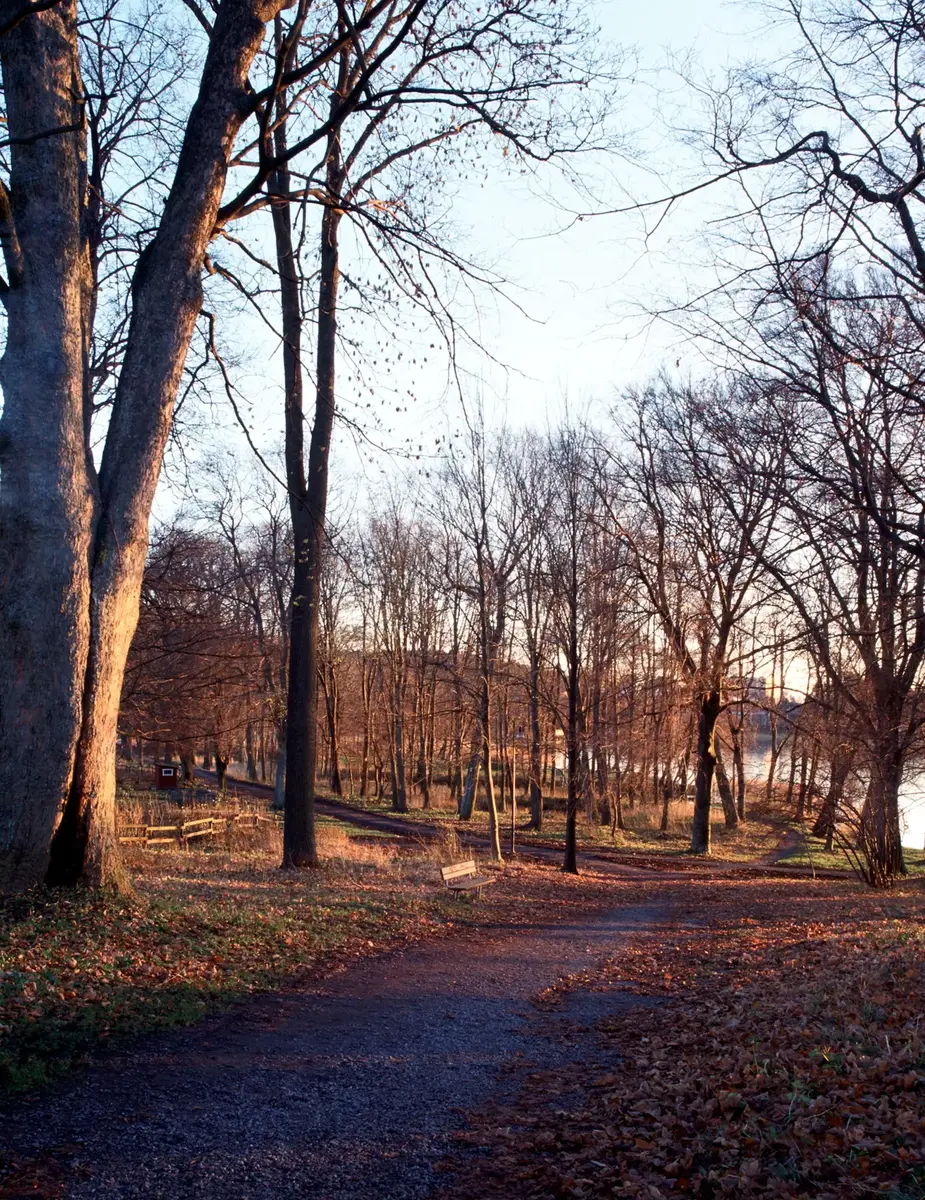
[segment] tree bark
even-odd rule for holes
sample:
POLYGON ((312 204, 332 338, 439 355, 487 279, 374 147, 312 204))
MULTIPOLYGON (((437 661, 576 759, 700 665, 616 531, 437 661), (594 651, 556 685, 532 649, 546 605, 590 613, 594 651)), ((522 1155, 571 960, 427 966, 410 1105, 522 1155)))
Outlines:
POLYGON ((492 856, 497 863, 503 861, 500 842, 500 826, 496 800, 492 767, 491 708, 490 685, 488 675, 484 674, 482 682, 483 691, 482 702, 483 717, 482 728, 483 766, 489 819, 489 839, 492 856))
MULTIPOLYGON (((326 200, 322 221, 317 330, 315 411, 310 440, 307 473, 304 460, 303 397, 301 358, 301 309, 297 266, 293 251, 288 202, 272 206, 282 295, 286 413, 285 459, 295 553, 293 579, 286 731, 287 735, 283 867, 299 869, 318 865, 313 799, 318 755, 317 732, 320 584, 325 535, 329 453, 335 414, 335 373, 337 330, 337 301, 340 276, 338 234, 342 214, 337 205, 343 186, 339 139, 333 131, 326 146, 326 200)), ((288 170, 276 171, 275 194, 288 196, 290 183, 288 170)), ((286 128, 282 122, 277 131, 277 153, 286 128)), ((339 102, 340 87, 331 100, 332 114, 339 102)), ((340 84, 342 88, 346 58, 341 54, 340 84)))
POLYGON ((716 747, 716 756, 715 775, 723 809, 726 828, 733 828, 737 827, 739 819, 732 788, 718 743, 716 747))
POLYGON ((577 874, 577 815, 581 783, 581 728, 580 663, 578 641, 578 591, 573 559, 569 593, 568 666, 567 796, 566 813, 565 846, 563 869, 566 873, 577 874))
POLYGON ((538 831, 542 830, 543 816, 542 766, 541 761, 542 739, 540 719, 539 672, 538 654, 531 652, 531 659, 529 669, 529 705, 530 727, 529 792, 530 814, 530 828, 538 831))
POLYGON ((826 850, 832 850, 838 817, 838 809, 842 799, 842 794, 853 764, 854 752, 838 746, 832 754, 828 792, 812 829, 812 836, 826 839, 826 850))
POLYGON ((733 726, 730 721, 730 731, 732 744, 733 775, 735 782, 735 796, 736 810, 740 821, 744 821, 746 817, 745 799, 746 795, 746 784, 744 764, 743 738, 744 734, 744 722, 740 715, 740 721, 733 726))
POLYGON ((873 883, 878 886, 889 886, 896 875, 905 875, 906 871, 901 842, 901 829, 899 809, 899 796, 903 776, 904 756, 899 733, 899 717, 902 707, 901 703, 890 703, 892 696, 882 700, 879 710, 886 719, 886 728, 877 747, 871 766, 870 786, 868 790, 869 806, 865 804, 861 831, 873 883))
POLYGON ((330 744, 330 783, 333 794, 339 797, 343 796, 343 787, 340 766, 339 723, 339 698, 337 678, 333 666, 328 663, 323 668, 322 682, 323 686, 330 744))
POLYGON ((272 807, 278 811, 283 811, 285 800, 286 754, 285 731, 281 730, 278 735, 272 807))
POLYGON ((698 719, 697 748, 697 765, 695 789, 695 800, 692 831, 691 852, 697 854, 710 854, 711 830, 710 814, 716 762, 715 731, 721 708, 721 698, 718 690, 712 689, 702 694, 698 719))
POLYGON ((23 20, 0 39, 0 52, 10 145, 10 194, 0 193, 0 212, 8 289, 2 294, 8 322, 6 346, 0 367, 5 406, 0 424, 0 643, 0 886, 10 892, 41 882, 48 868, 50 839, 70 788, 80 726, 90 635, 90 555, 96 519, 95 480, 85 446, 86 307, 90 282, 89 257, 82 225, 86 172, 78 59, 76 2, 70 0, 23 20), (70 130, 53 137, 28 138, 50 129, 70 130))
POLYGON ((225 0, 218 9, 196 101, 189 117, 176 172, 155 237, 139 259, 132 285, 132 314, 98 479, 89 452, 89 400, 84 370, 90 334, 85 213, 86 154, 73 1, 24 17, 0 42, 11 149, 11 205, 0 198, 10 288, 4 297, 10 321, 1 373, 5 408, 0 429, 0 636, 5 648, 0 668, 0 880, 8 891, 39 882, 125 885, 115 833, 115 741, 125 663, 137 617, 150 511, 184 361, 201 302, 201 271, 225 182, 229 156, 245 111, 248 72, 267 23, 281 5, 270 0, 225 0), (29 138, 50 128, 63 130, 54 137, 29 138))
POLYGON ((473 812, 479 779, 481 761, 483 756, 482 729, 484 718, 480 712, 474 735, 465 777, 460 795, 458 810, 459 820, 470 820, 473 812))
POLYGON ((257 778, 257 765, 254 748, 254 736, 252 723, 248 722, 246 726, 245 739, 246 767, 246 776, 248 781, 252 782, 256 782, 257 778))
POLYGON ((365 654, 361 664, 362 716, 363 723, 359 796, 365 799, 368 788, 370 745, 371 687, 371 672, 367 669, 365 654))
POLYGON ((407 791, 405 769, 404 721, 404 690, 400 676, 393 681, 392 714, 392 753, 393 769, 392 806, 394 811, 405 814, 408 810, 407 791))

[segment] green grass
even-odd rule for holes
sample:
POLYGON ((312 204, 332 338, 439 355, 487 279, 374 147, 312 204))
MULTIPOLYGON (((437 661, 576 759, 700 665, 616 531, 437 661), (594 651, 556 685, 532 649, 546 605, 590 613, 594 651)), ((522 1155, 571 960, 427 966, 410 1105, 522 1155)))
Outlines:
POLYGON ((349 837, 361 837, 365 840, 371 840, 394 841, 399 840, 401 835, 393 832, 384 830, 364 829, 348 821, 324 815, 318 814, 316 818, 316 825, 320 829, 336 830, 349 837))
MULTIPOLYGON (((853 870, 848 856, 841 850, 825 852, 823 840, 813 838, 778 807, 767 808, 763 795, 747 799, 747 819, 731 831, 724 826, 721 807, 714 803, 711 833, 712 861, 755 864, 775 860, 779 865, 821 870, 853 870), (780 842, 788 835, 799 837, 800 843, 776 858, 780 842)), ((693 802, 685 800, 670 803, 668 833, 660 832, 661 805, 624 806, 625 829, 612 832, 609 825, 604 826, 587 821, 583 813, 578 816, 579 847, 587 851, 606 850, 628 856, 688 856, 693 802)), ((488 830, 488 812, 476 810, 468 823, 459 822, 455 808, 445 802, 428 810, 415 807, 405 814, 394 813, 389 802, 351 797, 344 802, 368 811, 394 816, 413 824, 422 822, 484 833, 488 830)), ((517 845, 565 843, 565 815, 560 811, 544 812, 543 830, 536 832, 521 828, 528 818, 527 805, 519 799, 517 845)), ((925 872, 925 851, 904 848, 907 869, 912 876, 925 872)), ((510 810, 499 813, 502 850, 510 846, 510 810)))
MULTIPOLYGON (((823 841, 807 835, 802 835, 802 841, 778 861, 782 865, 796 865, 823 870, 831 869, 846 870, 853 869, 852 862, 844 851, 836 848, 831 851, 825 851, 823 841)), ((912 876, 925 873, 925 850, 904 847, 903 854, 908 873, 912 876)))
POLYGON ((337 830, 334 854, 358 856, 355 862, 293 876, 279 872, 276 852, 236 862, 219 853, 149 855, 142 864, 135 897, 39 890, 23 898, 0 902, 0 1088, 12 1091, 33 1090, 81 1066, 101 1046, 122 1044, 143 1034, 195 1022, 207 1013, 255 992, 275 989, 314 972, 323 961, 369 953, 372 948, 415 936, 452 918, 451 901, 429 881, 433 866, 417 866, 418 878, 403 878, 387 858, 387 846, 354 847, 337 830))
MULTIPOLYGON (((678 856, 689 853, 693 804, 690 800, 671 802, 669 813, 669 830, 664 834, 660 831, 661 805, 624 806, 625 829, 612 832, 610 826, 589 822, 581 812, 578 822, 579 846, 587 850, 606 850, 634 854, 678 856)), ((758 807, 736 830, 727 830, 723 823, 721 810, 717 804, 714 808, 712 829, 713 857, 721 861, 756 862, 772 854, 789 825, 777 814, 766 815, 758 807)), ((427 810, 415 807, 405 814, 394 813, 389 802, 351 797, 345 802, 367 811, 397 817, 413 825, 421 822, 486 833, 488 828, 488 813, 478 808, 466 824, 458 820, 455 807, 444 803, 427 810)), ((542 831, 529 831, 523 828, 529 814, 526 804, 519 800, 517 844, 565 844, 565 814, 558 810, 544 812, 542 831)), ((510 809, 499 814, 502 848, 510 844, 510 809)))

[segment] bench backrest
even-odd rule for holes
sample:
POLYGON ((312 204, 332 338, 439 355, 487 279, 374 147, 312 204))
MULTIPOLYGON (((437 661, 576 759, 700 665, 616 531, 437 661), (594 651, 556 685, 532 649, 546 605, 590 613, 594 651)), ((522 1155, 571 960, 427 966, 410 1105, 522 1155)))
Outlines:
POLYGON ((442 879, 446 882, 476 874, 476 864, 474 860, 469 860, 464 862, 447 866, 441 868, 441 873, 442 879))

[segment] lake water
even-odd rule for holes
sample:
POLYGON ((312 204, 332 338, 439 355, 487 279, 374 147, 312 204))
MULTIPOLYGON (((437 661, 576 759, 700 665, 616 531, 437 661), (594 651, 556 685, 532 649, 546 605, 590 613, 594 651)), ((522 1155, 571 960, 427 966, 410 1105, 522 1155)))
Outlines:
MULTIPOLYGON (((903 845, 920 849, 925 845, 925 772, 918 766, 908 772, 900 796, 900 805, 903 845)), ((745 756, 745 766, 746 778, 750 780, 766 780, 770 762, 770 749, 760 743, 748 751, 745 756)), ((785 747, 777 765, 776 778, 785 783, 789 780, 790 758, 785 747)))

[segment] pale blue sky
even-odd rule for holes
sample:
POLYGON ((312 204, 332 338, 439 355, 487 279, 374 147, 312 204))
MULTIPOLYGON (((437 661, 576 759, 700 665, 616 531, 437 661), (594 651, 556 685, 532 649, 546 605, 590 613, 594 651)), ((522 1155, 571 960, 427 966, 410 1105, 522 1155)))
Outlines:
MULTIPOLYGON (((473 180, 462 189, 453 212, 471 252, 508 278, 523 313, 486 293, 466 318, 489 353, 464 352, 461 357, 471 398, 479 391, 491 421, 544 426, 569 405, 572 411, 606 407, 628 383, 647 379, 665 362, 696 366, 696 351, 680 345, 670 332, 641 318, 639 311, 699 272, 697 234, 718 199, 709 195, 680 209, 645 246, 642 221, 635 215, 595 217, 558 234, 568 218, 536 194, 538 188, 512 179, 473 180)), ((681 104, 676 123, 683 124, 685 91, 667 67, 670 56, 692 54, 708 68, 719 68, 752 54, 762 22, 759 8, 740 3, 651 0, 646 4, 601 0, 594 8, 606 39, 635 52, 638 67, 619 114, 637 162, 616 158, 589 164, 603 205, 615 207, 662 189, 652 171, 663 171, 673 184, 697 169, 695 162, 662 114, 681 104)), ((363 475, 370 484, 395 470, 394 458, 373 446, 435 450, 438 439, 459 425, 459 405, 440 350, 428 353, 428 366, 407 367, 407 359, 367 374, 372 393, 359 393, 346 364, 340 370, 338 394, 346 413, 369 413, 370 446, 341 427, 335 447, 339 477, 363 475)), ((279 357, 266 330, 252 319, 233 332, 240 360, 239 383, 250 404, 245 412, 253 439, 268 454, 280 442, 282 425, 279 357)), ((202 452, 209 453, 224 439, 243 462, 252 457, 225 402, 219 396, 202 452)), ((340 325, 347 335, 358 331, 345 311, 340 325)), ((350 269, 349 246, 344 252, 345 268, 350 269)))

